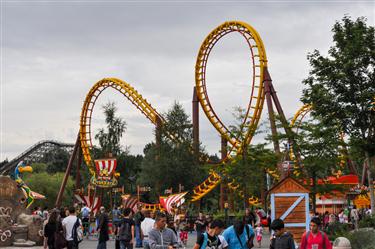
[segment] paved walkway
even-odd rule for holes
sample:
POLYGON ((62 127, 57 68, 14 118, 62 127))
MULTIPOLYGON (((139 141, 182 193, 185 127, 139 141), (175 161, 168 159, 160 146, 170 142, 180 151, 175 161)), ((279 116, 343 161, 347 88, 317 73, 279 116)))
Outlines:
MULTIPOLYGON (((86 239, 80 244, 79 248, 82 249, 95 249, 97 245, 97 240, 93 238, 92 239, 90 238, 91 239, 86 239)), ((255 245, 254 249, 259 248, 264 249, 268 249, 269 247, 269 233, 265 231, 262 242, 262 247, 258 247, 258 246, 255 240, 255 245)), ((195 243, 196 239, 196 234, 194 231, 193 233, 189 233, 187 246, 186 249, 192 249, 195 243)), ((107 248, 109 249, 113 249, 115 248, 115 244, 114 240, 111 240, 107 242, 107 248)), ((19 248, 21 247, 3 247, 0 249, 24 249, 25 247, 19 248)), ((39 249, 43 249, 43 247, 29 247, 27 248, 39 249)))

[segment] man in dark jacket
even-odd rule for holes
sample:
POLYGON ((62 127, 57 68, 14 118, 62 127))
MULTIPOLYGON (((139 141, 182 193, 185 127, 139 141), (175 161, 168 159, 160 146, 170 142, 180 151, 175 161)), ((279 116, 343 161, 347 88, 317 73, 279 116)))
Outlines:
POLYGON ((145 218, 142 212, 142 204, 138 204, 137 207, 137 211, 134 216, 135 228, 136 246, 135 246, 136 248, 143 247, 143 245, 141 235, 141 223, 145 218))
POLYGON ((99 223, 97 231, 98 231, 99 237, 97 249, 106 249, 106 243, 109 239, 108 230, 108 223, 109 219, 105 209, 103 206, 100 209, 99 223))
POLYGON ((271 249, 295 249, 295 245, 294 240, 291 234, 287 232, 284 231, 284 224, 283 220, 279 219, 275 219, 271 224, 271 229, 275 232, 274 236, 271 241, 270 248, 271 249))

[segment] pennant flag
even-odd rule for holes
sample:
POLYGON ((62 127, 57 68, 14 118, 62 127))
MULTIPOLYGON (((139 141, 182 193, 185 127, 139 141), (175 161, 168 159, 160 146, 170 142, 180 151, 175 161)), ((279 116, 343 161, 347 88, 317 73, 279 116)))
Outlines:
POLYGON ((89 207, 94 214, 96 214, 100 207, 100 201, 99 197, 88 196, 78 195, 80 194, 75 194, 75 197, 79 202, 84 203, 89 207))
POLYGON ((132 195, 122 195, 121 198, 122 196, 123 204, 124 208, 131 208, 135 213, 137 210, 137 205, 139 202, 137 198, 135 197, 130 196, 132 195))
POLYGON ((173 194, 175 195, 170 195, 166 197, 160 196, 159 199, 160 203, 165 210, 169 213, 171 213, 173 205, 177 205, 175 206, 178 207, 182 205, 184 203, 185 199, 183 197, 188 193, 186 192, 182 192, 184 193, 173 194))

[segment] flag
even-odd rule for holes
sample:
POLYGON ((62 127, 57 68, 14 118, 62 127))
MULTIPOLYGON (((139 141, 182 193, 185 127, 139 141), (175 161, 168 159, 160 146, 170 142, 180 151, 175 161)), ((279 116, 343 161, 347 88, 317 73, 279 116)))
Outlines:
POLYGON ((88 206, 95 215, 98 210, 99 210, 100 206, 100 201, 99 197, 88 196, 84 196, 79 194, 75 194, 75 197, 79 202, 84 203, 88 206))
POLYGON ((182 205, 184 203, 185 199, 183 197, 188 193, 186 192, 182 192, 184 193, 180 193, 176 194, 167 196, 168 197, 160 196, 159 199, 160 203, 163 208, 169 213, 171 213, 172 209, 172 206, 175 205, 178 207, 182 205))
POLYGON ((136 212, 137 210, 137 205, 139 202, 137 198, 135 197, 133 197, 129 195, 122 195, 121 198, 122 196, 123 204, 124 208, 130 208, 136 212))

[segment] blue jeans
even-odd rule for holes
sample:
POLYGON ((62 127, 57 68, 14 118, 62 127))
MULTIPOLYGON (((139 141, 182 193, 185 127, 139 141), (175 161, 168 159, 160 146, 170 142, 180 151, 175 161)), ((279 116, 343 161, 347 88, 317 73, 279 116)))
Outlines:
POLYGON ((149 243, 147 239, 144 239, 143 242, 143 248, 146 249, 150 249, 150 247, 149 243))
POLYGON ((142 247, 141 231, 140 225, 135 225, 135 229, 136 241, 136 246, 134 247, 142 247))
POLYGON ((132 244, 129 242, 124 241, 120 241, 120 249, 133 249, 133 244, 132 244))
POLYGON ((98 242, 97 249, 107 249, 106 245, 106 241, 102 242, 98 242))

